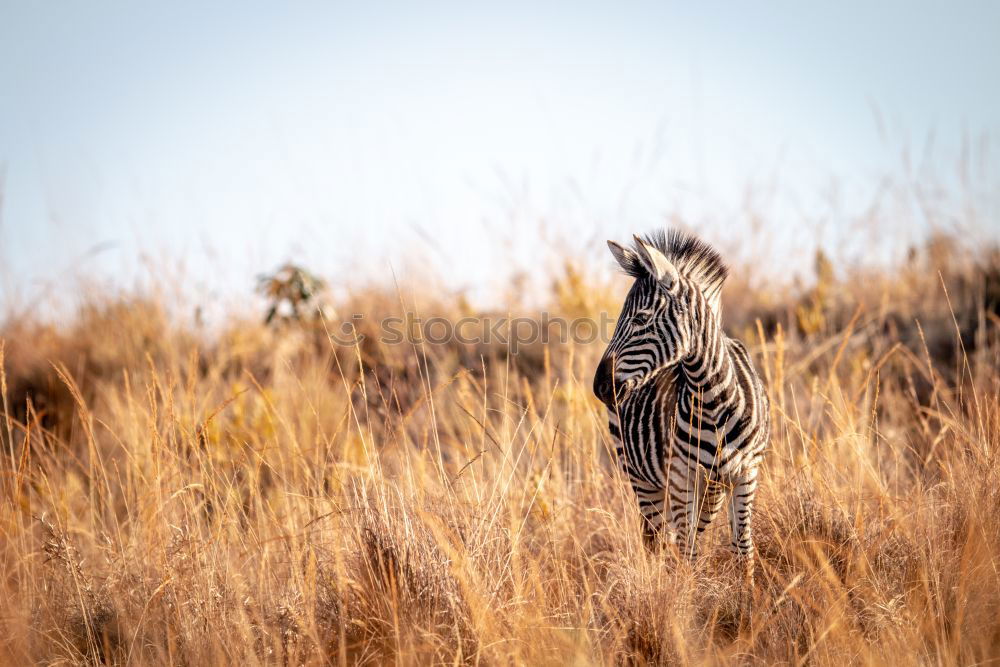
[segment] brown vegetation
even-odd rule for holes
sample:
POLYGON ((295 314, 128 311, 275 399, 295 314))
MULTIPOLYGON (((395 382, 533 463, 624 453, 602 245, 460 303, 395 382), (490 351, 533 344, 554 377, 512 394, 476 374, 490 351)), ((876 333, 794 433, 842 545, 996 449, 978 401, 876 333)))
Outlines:
MULTIPOLYGON (((730 283, 724 308, 727 328, 748 342, 771 393, 773 428, 755 524, 760 555, 755 589, 747 590, 724 549, 723 525, 709 531, 703 556, 693 565, 644 550, 631 492, 610 460, 604 412, 589 391, 600 343, 533 345, 512 356, 502 345, 378 343, 374 322, 403 308, 393 290, 358 292, 331 312, 365 312, 369 338, 355 347, 333 346, 325 335, 338 321, 232 322, 212 335, 177 321, 160 303, 143 297, 95 298, 68 326, 10 319, 0 332, 3 400, 0 524, 0 659, 9 664, 44 662, 305 664, 471 662, 492 664, 794 662, 978 663, 1000 656, 1000 261, 996 252, 971 253, 942 237, 913 254, 905 266, 838 277, 819 256, 815 283, 797 295, 772 296, 730 283)), ((575 317, 616 309, 625 284, 591 285, 570 265, 554 284, 549 312, 575 317)), ((455 319, 471 313, 465 301, 444 299, 423 309, 455 319)))

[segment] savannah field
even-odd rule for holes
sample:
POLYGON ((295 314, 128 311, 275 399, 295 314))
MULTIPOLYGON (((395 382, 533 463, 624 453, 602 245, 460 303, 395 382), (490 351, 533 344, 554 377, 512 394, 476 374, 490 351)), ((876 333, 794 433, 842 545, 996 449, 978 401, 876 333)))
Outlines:
POLYGON ((550 316, 583 321, 618 309, 629 282, 623 277, 593 278, 584 263, 565 258, 537 303, 504 313, 481 313, 459 294, 376 284, 330 300, 320 317, 305 303, 299 318, 242 313, 206 327, 151 289, 85 293, 67 320, 9 312, 0 330, 3 406, 0 424, 0 661, 4 664, 721 664, 987 664, 1000 660, 1000 249, 958 233, 939 232, 889 266, 840 265, 818 252, 808 279, 780 285, 756 278, 751 265, 733 259, 722 308, 726 330, 746 341, 771 396, 772 432, 754 522, 758 553, 756 585, 749 589, 732 562, 725 519, 714 522, 695 563, 645 549, 631 490, 612 462, 604 409, 590 392, 601 341, 551 339, 522 344, 426 340, 416 325, 401 343, 380 342, 379 322, 388 317, 550 316), (352 346, 330 341, 346 320, 367 336, 352 346))

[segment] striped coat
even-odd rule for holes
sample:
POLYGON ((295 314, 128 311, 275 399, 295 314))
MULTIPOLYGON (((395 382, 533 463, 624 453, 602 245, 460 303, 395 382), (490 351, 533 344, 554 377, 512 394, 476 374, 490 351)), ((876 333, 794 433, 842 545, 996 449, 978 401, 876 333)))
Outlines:
POLYGON ((751 575, 754 551, 751 521, 758 471, 769 436, 769 408, 766 393, 743 344, 728 337, 722 329, 719 296, 727 271, 716 252, 693 237, 676 232, 637 240, 631 250, 609 241, 613 256, 635 281, 625 301, 615 332, 594 376, 594 392, 607 406, 611 433, 619 460, 632 485, 645 521, 645 535, 652 541, 662 532, 692 558, 696 553, 696 538, 718 514, 727 498, 733 549, 746 559, 751 575))

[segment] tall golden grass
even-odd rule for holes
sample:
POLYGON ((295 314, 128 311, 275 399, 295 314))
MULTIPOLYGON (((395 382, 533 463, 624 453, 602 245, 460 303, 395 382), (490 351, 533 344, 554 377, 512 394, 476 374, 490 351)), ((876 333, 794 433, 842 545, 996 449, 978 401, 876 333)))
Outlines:
MULTIPOLYGON (((354 347, 333 345, 326 335, 339 321, 266 326, 257 320, 232 320, 208 334, 143 294, 92 298, 69 324, 10 318, 0 332, 3 404, 0 524, 0 655, 5 663, 230 664, 456 663, 517 664, 856 663, 981 663, 1000 658, 1000 260, 986 251, 973 253, 939 238, 900 266, 838 276, 818 261, 815 285, 775 297, 740 286, 738 266, 725 295, 725 326, 748 342, 771 396, 773 427, 755 521, 759 557, 756 587, 747 588, 725 549, 724 520, 709 530, 697 563, 644 549, 632 493, 611 460, 604 412, 589 389, 601 342, 534 344, 511 356, 502 345, 379 344, 374 335, 354 347)), ((627 283, 593 284, 569 264, 553 284, 548 311, 576 318, 615 310, 627 283)), ((396 290, 371 288, 353 293, 335 313, 365 312, 362 329, 413 306, 396 290)), ((424 297, 423 312, 455 319, 474 313, 464 300, 424 297)))

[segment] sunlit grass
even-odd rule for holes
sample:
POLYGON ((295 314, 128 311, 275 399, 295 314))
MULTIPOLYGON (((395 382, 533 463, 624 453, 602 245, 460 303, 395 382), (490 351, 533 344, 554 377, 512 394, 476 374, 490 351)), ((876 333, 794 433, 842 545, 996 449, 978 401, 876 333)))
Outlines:
MULTIPOLYGON (((631 493, 610 459, 604 412, 589 391, 600 343, 532 345, 511 357, 501 345, 379 344, 376 332, 354 348, 331 345, 325 333, 340 323, 232 321, 210 335, 178 322, 156 299, 95 297, 69 325, 10 320, 3 331, 3 502, 0 506, 0 548, 4 577, 0 608, 0 653, 8 663, 97 661, 162 664, 375 662, 614 663, 818 662, 977 663, 1000 655, 1000 349, 995 302, 989 300, 997 265, 988 263, 940 273, 912 266, 841 280, 820 271, 816 286, 775 303, 734 283, 726 294, 727 329, 747 340, 771 394, 773 428, 756 517, 759 560, 756 588, 746 589, 726 550, 723 521, 709 531, 702 557, 694 565, 644 549, 631 493)), ((571 263, 552 289, 551 312, 573 318, 615 308, 615 290, 589 282, 571 263)), ((371 289, 355 293, 334 312, 370 314, 361 327, 413 306, 398 291, 371 289)), ((467 302, 443 296, 422 303, 422 314, 469 315, 467 302)))

